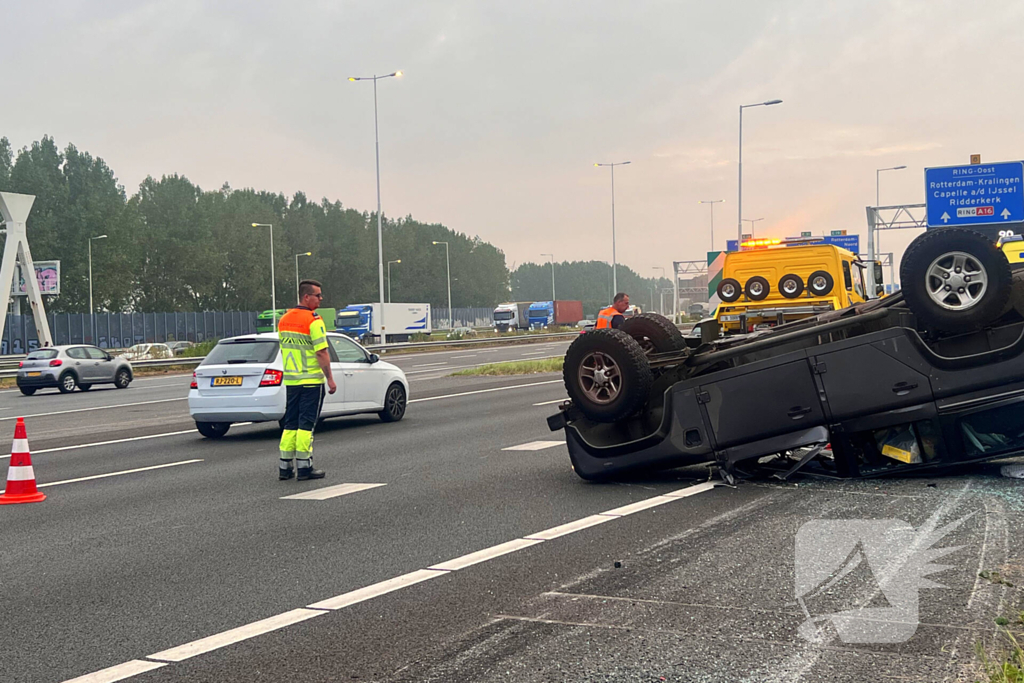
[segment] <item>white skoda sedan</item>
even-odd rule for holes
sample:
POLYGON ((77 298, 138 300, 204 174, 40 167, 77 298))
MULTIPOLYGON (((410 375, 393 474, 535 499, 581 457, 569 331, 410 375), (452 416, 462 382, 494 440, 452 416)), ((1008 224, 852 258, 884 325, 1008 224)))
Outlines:
MULTIPOLYGON (((224 436, 232 423, 280 421, 285 413, 285 388, 283 384, 283 366, 278 337, 274 332, 223 339, 217 344, 194 372, 188 399, 190 415, 195 421, 198 430, 204 437, 217 438, 224 436)), ((409 384, 401 369, 380 359, 349 338, 339 334, 328 333, 328 349, 337 392, 325 395, 321 417, 376 413, 386 423, 403 419, 407 405, 409 384)))

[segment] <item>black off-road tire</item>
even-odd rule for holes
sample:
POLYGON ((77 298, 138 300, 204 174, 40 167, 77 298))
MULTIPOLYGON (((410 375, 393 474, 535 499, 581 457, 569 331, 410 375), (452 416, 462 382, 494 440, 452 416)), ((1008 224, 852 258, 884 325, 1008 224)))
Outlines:
POLYGON ((778 284, 779 291, 782 296, 789 299, 798 298, 804 291, 805 285, 802 279, 797 274, 785 274, 780 280, 778 284))
POLYGON ((807 283, 807 288, 813 296, 826 296, 833 290, 835 283, 833 276, 827 271, 820 270, 813 272, 808 278, 807 283), (825 284, 819 287, 815 282, 820 279, 825 284))
POLYGON ((761 301, 768 297, 771 291, 770 285, 767 279, 761 276, 753 276, 745 283, 745 293, 748 298, 754 301, 761 301), (758 291, 758 286, 761 289, 758 291))
POLYGON ((563 379, 566 390, 574 405, 588 418, 597 422, 614 422, 630 416, 646 403, 653 380, 652 373, 645 354, 639 343, 631 336, 620 329, 600 329, 581 335, 571 344, 566 354, 563 369, 563 379), (595 401, 593 383, 589 386, 580 378, 593 368, 596 357, 602 357, 614 363, 619 379, 617 389, 595 401))
POLYGON ((732 278, 726 278, 721 281, 717 287, 716 292, 720 299, 726 303, 732 303, 738 300, 743 293, 743 289, 739 282, 732 278), (730 290, 733 293, 729 294, 730 290))
MULTIPOLYGON (((900 267, 900 277, 904 300, 925 327, 947 333, 957 333, 977 330, 991 323, 1005 311, 1012 289, 1012 277, 1010 265, 1005 255, 994 243, 982 234, 965 228, 937 228, 920 235, 909 246, 904 254, 900 267), (944 303, 959 306, 955 311, 945 307, 937 300, 941 293, 935 291, 942 282, 934 273, 935 264, 946 265, 943 257, 956 253, 968 256, 973 267, 981 267, 986 281, 984 288, 968 284, 964 287, 975 287, 976 301, 966 304, 959 295, 952 296, 944 303), (953 304, 954 299, 962 303, 953 304)), ((974 283, 979 282, 976 274, 974 283)))
POLYGON ((647 354, 673 352, 686 348, 686 342, 681 332, 668 318, 656 313, 645 313, 625 320, 618 329, 633 337, 647 354))

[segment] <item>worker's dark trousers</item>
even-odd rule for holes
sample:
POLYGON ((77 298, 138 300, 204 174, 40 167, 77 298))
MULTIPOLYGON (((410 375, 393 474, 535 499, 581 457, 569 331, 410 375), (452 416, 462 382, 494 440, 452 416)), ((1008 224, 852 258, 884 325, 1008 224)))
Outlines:
POLYGON ((316 385, 286 386, 286 411, 282 423, 283 429, 280 444, 280 468, 291 469, 292 460, 297 458, 299 468, 311 467, 313 433, 322 405, 325 393, 323 384, 316 385))

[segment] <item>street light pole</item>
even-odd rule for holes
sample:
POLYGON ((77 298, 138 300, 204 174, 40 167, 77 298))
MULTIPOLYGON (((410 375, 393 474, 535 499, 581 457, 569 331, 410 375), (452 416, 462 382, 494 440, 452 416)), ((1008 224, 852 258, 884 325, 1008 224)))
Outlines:
POLYGON ((749 105, 740 105, 739 110, 739 152, 738 175, 738 243, 742 241, 742 131, 743 109, 760 106, 769 106, 782 103, 782 100, 777 99, 749 105))
POLYGON ((386 344, 386 331, 384 311, 385 296, 384 289, 384 265, 382 239, 382 225, 380 179, 379 150, 378 114, 377 93, 377 81, 384 78, 397 77, 401 76, 403 72, 399 70, 390 74, 379 76, 375 75, 371 77, 349 77, 349 81, 373 80, 374 106, 375 148, 376 172, 378 240, 378 264, 379 296, 381 307, 380 321, 381 325, 381 342, 386 344))
POLYGON ((274 267, 273 232, 273 224, 252 223, 251 227, 268 227, 270 234, 270 256, 271 272, 272 294, 272 322, 273 320, 272 330, 277 332, 276 323, 277 319, 276 314, 276 285, 274 267))
POLYGON ((391 264, 396 263, 400 264, 402 260, 398 259, 399 260, 394 260, 388 261, 387 268, 388 272, 387 277, 388 282, 387 286, 388 298, 388 303, 391 303, 392 299, 391 292, 392 292, 391 279, 391 264))
POLYGON ((714 234, 713 211, 714 204, 719 203, 723 203, 726 201, 723 199, 716 200, 702 200, 698 202, 701 204, 709 204, 711 211, 711 247, 709 251, 714 251, 714 234))
POLYGON ((106 239, 108 235, 104 234, 99 236, 90 237, 88 241, 88 261, 89 283, 89 300, 90 322, 90 334, 92 338, 92 343, 96 344, 95 333, 95 320, 93 298, 93 284, 91 246, 93 240, 106 239))
MULTIPOLYGON (((902 170, 908 168, 904 165, 880 169, 876 169, 876 202, 875 207, 877 208, 880 202, 879 195, 880 177, 880 173, 886 171, 902 170)), ((873 249, 869 249, 869 259, 873 261, 880 247, 878 240, 880 239, 880 235, 877 230, 873 230, 874 234, 873 249)), ((872 247, 872 240, 869 239, 869 247, 872 247)))
POLYGON ((615 207, 614 203, 615 199, 614 186, 614 170, 615 166, 629 165, 632 161, 623 161, 625 162, 605 163, 594 163, 595 167, 609 167, 611 170, 611 203, 612 225, 612 245, 613 291, 612 296, 618 293, 616 268, 617 264, 616 259, 615 213, 615 207))
MULTIPOLYGON (((652 267, 652 270, 660 270, 662 280, 665 276, 665 269, 662 267, 652 267)), ((660 306, 659 310, 664 316, 663 294, 660 297, 660 306)), ((652 289, 652 297, 651 306, 652 310, 654 309, 653 288, 652 289)), ((661 281, 657 281, 655 286, 659 285, 661 281)))
POLYGON ((298 260, 300 256, 311 256, 311 252, 305 252, 303 253, 295 254, 295 265, 296 287, 297 304, 301 304, 301 297, 299 291, 300 286, 299 271, 299 265, 298 260))
POLYGON ((555 289, 555 272, 553 258, 553 254, 540 254, 543 256, 549 256, 551 267, 552 289, 552 301, 556 300, 555 289))
POLYGON ((756 219, 741 219, 751 224, 751 237, 753 240, 754 234, 754 223, 764 220, 764 218, 760 218, 756 219))
POLYGON ((451 300, 451 282, 450 269, 449 246, 447 241, 432 241, 433 245, 443 244, 445 246, 446 254, 447 281, 448 297, 449 325, 449 331, 453 330, 452 316, 453 312, 451 300))

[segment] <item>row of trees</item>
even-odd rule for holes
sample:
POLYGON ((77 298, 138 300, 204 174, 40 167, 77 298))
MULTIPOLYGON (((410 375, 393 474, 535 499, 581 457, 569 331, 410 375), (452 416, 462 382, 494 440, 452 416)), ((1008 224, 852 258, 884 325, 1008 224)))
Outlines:
MULTIPOLYGON (((604 261, 575 261, 554 264, 555 294, 559 300, 582 300, 586 317, 594 318, 598 310, 607 306, 612 302, 612 266, 604 261)), ((511 275, 512 297, 517 301, 546 300, 552 297, 552 268, 550 264, 525 263, 519 266, 511 275)), ((619 264, 616 269, 616 278, 619 290, 630 295, 631 302, 646 311, 651 307, 652 287, 655 309, 660 306, 661 290, 671 288, 671 280, 666 278, 643 278, 629 267, 619 264)), ((671 295, 666 293, 664 297, 666 309, 671 310, 671 295)))
MULTIPOLYGON (((108 239, 93 242, 94 299, 97 310, 148 312, 268 309, 270 305, 269 237, 267 228, 253 228, 252 223, 273 224, 277 300, 281 308, 295 301, 295 254, 313 252, 300 260, 300 274, 323 282, 327 307, 372 301, 378 298, 376 215, 347 208, 339 202, 311 201, 300 191, 291 198, 264 191, 230 189, 204 190, 180 175, 146 178, 130 197, 104 161, 69 145, 62 151, 49 136, 14 154, 7 138, 0 138, 0 190, 36 195, 36 200, 28 221, 28 232, 35 260, 61 260, 61 294, 47 305, 52 312, 85 312, 88 308, 88 238, 106 234, 108 239)), ((408 217, 383 221, 384 254, 387 260, 402 259, 392 268, 393 301, 428 302, 441 308, 448 305, 444 247, 433 241, 448 241, 451 254, 452 300, 454 307, 491 306, 506 300, 542 300, 551 296, 550 266, 524 263, 510 277, 502 250, 478 238, 457 233, 439 224, 425 224, 408 217)), ((611 266, 605 262, 556 263, 556 288, 559 299, 582 299, 588 315, 611 302, 611 266)), ((669 287, 670 281, 642 278, 628 267, 618 265, 618 287, 647 309, 651 287, 669 287)))
MULTIPOLYGON (((52 138, 46 137, 14 155, 6 138, 0 138, 0 190, 36 195, 36 201, 28 220, 28 232, 35 260, 61 260, 61 294, 48 304, 53 312, 84 312, 88 306, 88 238, 104 234, 109 238, 93 242, 94 299, 98 310, 154 312, 221 310, 262 310, 270 307, 270 250, 268 228, 253 228, 252 223, 273 224, 277 299, 281 308, 295 301, 295 254, 313 252, 300 260, 300 274, 323 282, 328 307, 378 300, 376 215, 345 207, 339 202, 311 202, 301 191, 289 200, 281 194, 223 188, 207 192, 180 175, 145 179, 130 198, 105 162, 70 145, 61 152, 52 138)), ((448 241, 451 252, 453 305, 458 306, 490 306, 508 297, 508 274, 503 253, 492 245, 436 224, 425 224, 409 218, 384 220, 384 253, 388 260, 401 259, 392 269, 393 299, 447 306, 444 247, 431 242, 448 241)))

